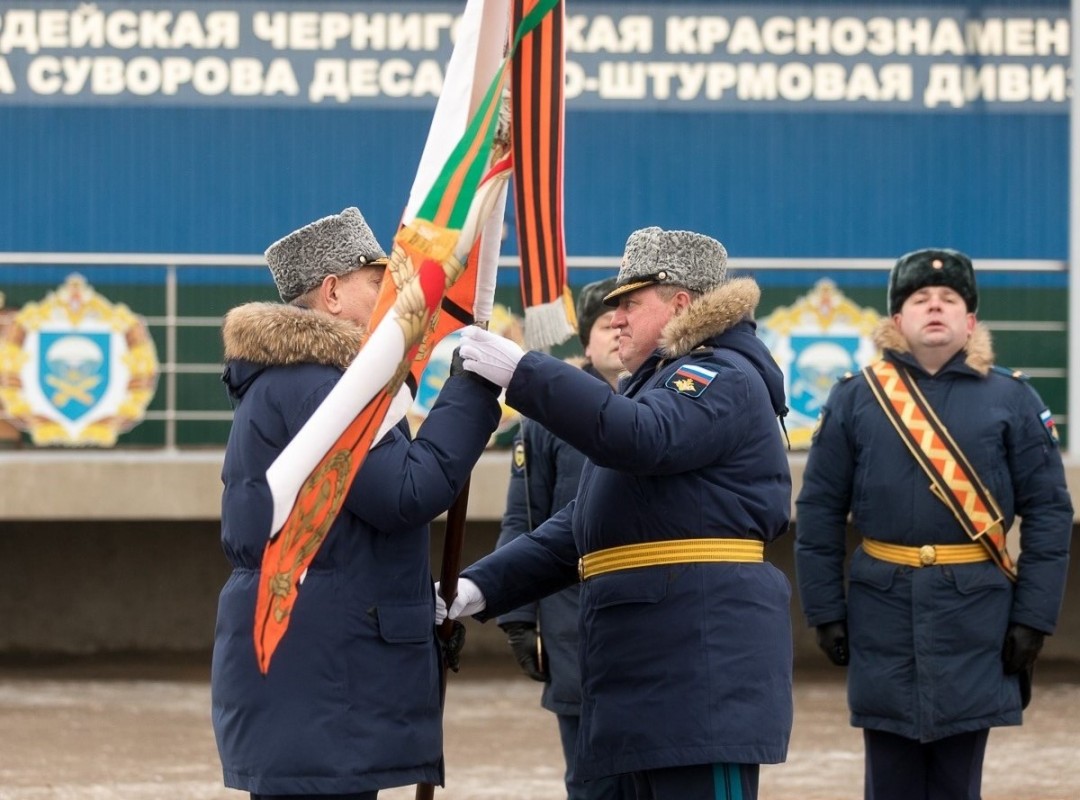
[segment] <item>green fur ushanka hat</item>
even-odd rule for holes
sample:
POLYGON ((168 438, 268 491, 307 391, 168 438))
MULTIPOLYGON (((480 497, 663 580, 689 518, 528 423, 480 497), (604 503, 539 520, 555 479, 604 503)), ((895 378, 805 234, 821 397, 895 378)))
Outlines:
POLYGON ((970 258, 963 253, 950 249, 922 249, 900 256, 890 273, 888 288, 888 306, 890 315, 898 313, 908 297, 924 287, 937 285, 946 286, 954 290, 964 299, 968 312, 974 313, 977 309, 978 297, 974 272, 970 258))
POLYGON ((611 311, 610 307, 605 305, 604 298, 616 288, 616 277, 611 277, 590 283, 582 287, 578 296, 575 310, 578 323, 578 334, 583 346, 587 346, 592 328, 599 317, 611 311))

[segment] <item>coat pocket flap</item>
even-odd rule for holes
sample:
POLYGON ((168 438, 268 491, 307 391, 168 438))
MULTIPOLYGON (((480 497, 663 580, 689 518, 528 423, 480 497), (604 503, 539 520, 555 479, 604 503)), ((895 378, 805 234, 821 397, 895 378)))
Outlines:
POLYGON ((589 588, 591 595, 591 605, 596 608, 604 608, 626 604, 656 604, 667 596, 669 569, 651 567, 642 569, 624 571, 600 576, 591 580, 589 588))
POLYGON ((891 588, 898 568, 897 565, 874 558, 864 553, 860 548, 852 558, 850 573, 850 582, 865 584, 880 591, 885 591, 891 588))
POLYGON ((415 643, 427 641, 434 635, 434 610, 432 605, 426 603, 403 605, 380 605, 377 609, 377 616, 380 635, 387 643, 415 643))
POLYGON ((1011 582, 997 566, 991 562, 981 563, 952 567, 953 580, 959 593, 967 595, 989 590, 1002 590, 1007 589, 1011 586, 1011 582))

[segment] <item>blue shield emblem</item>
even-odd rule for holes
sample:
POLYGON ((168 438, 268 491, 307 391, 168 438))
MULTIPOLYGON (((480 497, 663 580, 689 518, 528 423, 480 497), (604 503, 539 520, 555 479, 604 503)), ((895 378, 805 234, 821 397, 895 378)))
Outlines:
POLYGON ((792 410, 808 420, 816 420, 832 387, 845 373, 858 371, 859 367, 856 356, 860 346, 860 339, 857 335, 843 336, 823 336, 793 335, 791 339, 792 359, 789 369, 790 392, 789 400, 792 410))
POLYGON ((820 279, 808 293, 789 306, 779 306, 760 323, 758 331, 784 373, 786 394, 791 412, 785 423, 792 449, 808 448, 822 408, 834 384, 847 373, 854 373, 877 356, 872 334, 882 318, 873 309, 860 307, 843 295, 832 280, 820 279))
POLYGON ((50 404, 60 413, 74 423, 83 417, 101 401, 109 385, 111 336, 108 332, 95 333, 43 332, 39 336, 39 378, 41 391, 50 404))
POLYGON ((36 446, 70 445, 112 447, 119 436, 141 422, 155 390, 159 368, 154 342, 144 320, 122 304, 114 304, 95 292, 82 275, 71 273, 62 285, 39 302, 29 302, 11 318, 5 342, 7 358, 0 358, 0 385, 8 388, 0 402, 8 412, 8 419, 19 429, 27 431, 36 446))

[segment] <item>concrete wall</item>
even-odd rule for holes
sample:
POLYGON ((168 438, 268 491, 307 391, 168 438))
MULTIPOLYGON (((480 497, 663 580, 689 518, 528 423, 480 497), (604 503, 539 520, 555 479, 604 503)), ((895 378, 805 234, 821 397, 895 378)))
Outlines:
MULTIPOLYGON (((208 652, 212 642, 217 594, 229 571, 218 541, 220 452, 174 456, 123 454, 11 453, 0 456, 0 561, 4 572, 0 585, 0 654, 50 653, 72 654, 128 651, 208 652)), ((473 475, 464 565, 492 550, 505 497, 508 456, 504 453, 486 454, 473 475)), ((1045 657, 1080 661, 1080 559, 1074 559, 1065 607, 1058 633, 1046 643, 1045 657)), ((469 651, 477 654, 506 653, 503 637, 495 626, 469 623, 469 651)), ((806 629, 796 596, 793 600, 793 622, 797 659, 818 659, 812 632, 806 629)), ((767 557, 793 579, 791 535, 768 547, 767 557)), ((1069 462, 1069 480, 1075 506, 1080 510, 1080 467, 1069 462)), ((441 563, 443 524, 439 520, 433 530, 432 563, 441 563)), ((805 457, 794 454, 791 462, 797 487, 800 483, 805 457)))

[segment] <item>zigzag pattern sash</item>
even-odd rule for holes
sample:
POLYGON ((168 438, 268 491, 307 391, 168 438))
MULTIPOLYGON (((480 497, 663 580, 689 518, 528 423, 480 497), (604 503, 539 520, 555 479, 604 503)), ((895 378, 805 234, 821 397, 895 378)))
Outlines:
POLYGON ((1016 581, 1017 569, 1007 551, 1002 511, 969 462, 908 373, 884 359, 863 369, 872 392, 902 440, 931 481, 930 491, 949 508, 970 538, 983 546, 994 561, 1011 580, 1016 581))

